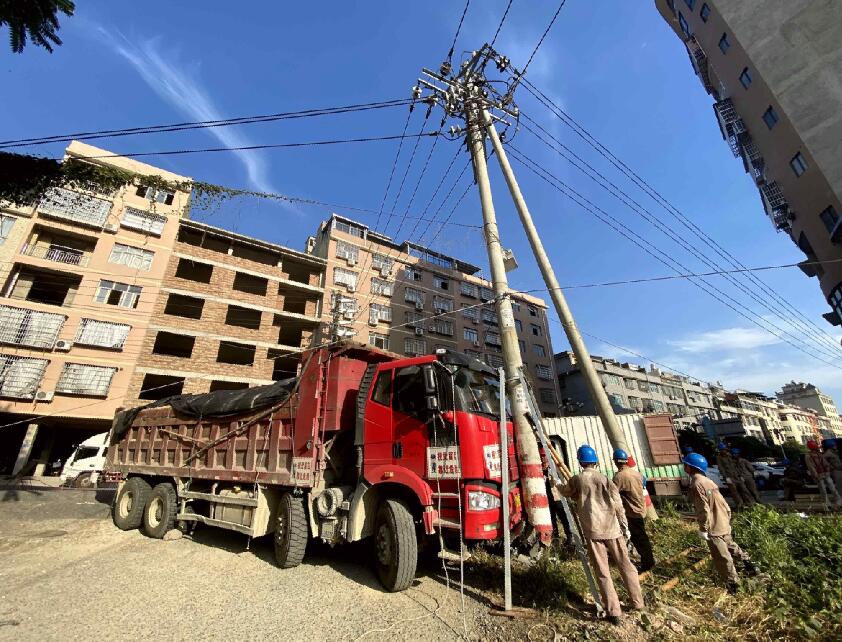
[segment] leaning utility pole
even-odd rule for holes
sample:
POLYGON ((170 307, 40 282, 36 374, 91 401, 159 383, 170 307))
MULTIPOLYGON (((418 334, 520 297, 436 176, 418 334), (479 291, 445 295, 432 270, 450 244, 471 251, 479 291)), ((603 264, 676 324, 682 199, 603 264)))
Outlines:
POLYGON ((491 139, 494 150, 538 265, 572 350, 582 370, 597 411, 610 442, 614 447, 628 451, 626 440, 601 381, 591 360, 590 354, 582 338, 542 243, 490 114, 484 108, 483 113, 483 121, 491 139))

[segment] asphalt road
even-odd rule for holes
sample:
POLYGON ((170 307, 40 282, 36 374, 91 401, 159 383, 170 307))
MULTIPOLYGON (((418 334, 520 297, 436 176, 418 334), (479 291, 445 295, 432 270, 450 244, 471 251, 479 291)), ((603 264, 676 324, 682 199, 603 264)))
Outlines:
POLYGON ((272 639, 343 640, 446 639, 495 637, 495 626, 487 616, 490 605, 481 597, 466 596, 463 610, 457 588, 447 589, 440 566, 423 570, 413 586, 401 594, 384 593, 368 563, 366 546, 309 551, 304 565, 284 571, 274 566, 271 539, 254 540, 247 551, 247 537, 210 528, 198 529, 194 538, 168 542, 147 538, 137 531, 123 532, 111 525, 107 494, 77 490, 0 490, 0 640, 245 640, 272 639))

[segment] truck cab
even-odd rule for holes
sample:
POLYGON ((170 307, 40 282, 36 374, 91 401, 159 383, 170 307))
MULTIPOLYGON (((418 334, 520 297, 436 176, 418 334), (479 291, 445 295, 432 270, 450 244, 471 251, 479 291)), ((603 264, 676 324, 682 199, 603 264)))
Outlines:
POLYGON ((85 440, 76 447, 62 468, 60 478, 63 484, 72 483, 81 487, 89 487, 95 485, 99 476, 102 471, 106 461, 106 452, 109 432, 105 432, 93 436, 85 440))

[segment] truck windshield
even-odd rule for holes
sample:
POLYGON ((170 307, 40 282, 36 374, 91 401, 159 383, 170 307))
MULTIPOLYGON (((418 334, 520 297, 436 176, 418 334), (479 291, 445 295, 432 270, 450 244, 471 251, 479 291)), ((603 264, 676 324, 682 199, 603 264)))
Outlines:
POLYGON ((460 366, 452 367, 447 368, 453 372, 456 398, 455 409, 467 412, 484 414, 499 418, 499 384, 497 380, 487 374, 471 370, 466 367, 460 366))

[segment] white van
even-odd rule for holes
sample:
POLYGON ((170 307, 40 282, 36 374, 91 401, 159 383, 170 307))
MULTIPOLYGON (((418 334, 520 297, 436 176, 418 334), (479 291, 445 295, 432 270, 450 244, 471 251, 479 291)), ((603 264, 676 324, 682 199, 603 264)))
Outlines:
POLYGON ((105 463, 108 435, 108 431, 90 437, 77 446, 62 468, 60 478, 63 484, 70 483, 79 487, 94 487, 105 463))

